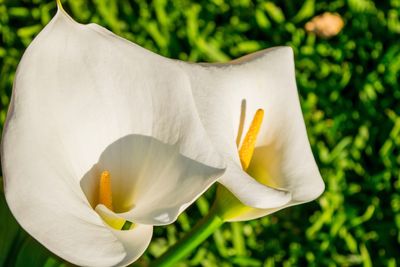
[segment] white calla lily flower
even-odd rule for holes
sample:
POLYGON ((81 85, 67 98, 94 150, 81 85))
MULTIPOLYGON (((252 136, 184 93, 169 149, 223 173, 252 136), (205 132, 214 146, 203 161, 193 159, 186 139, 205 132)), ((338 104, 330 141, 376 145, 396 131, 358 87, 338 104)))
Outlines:
POLYGON ((136 260, 145 250, 151 240, 153 225, 163 225, 173 222, 181 212, 220 177, 225 167, 224 160, 214 148, 200 120, 192 95, 190 79, 176 61, 161 57, 121 38, 95 24, 83 25, 74 21, 59 7, 57 14, 33 41, 24 54, 16 74, 11 102, 3 135, 1 151, 5 193, 8 204, 15 217, 25 230, 54 253, 75 264, 83 266, 124 266, 136 260))
MULTIPOLYGON (((241 211, 237 209, 229 216, 228 221, 238 221, 252 219, 267 215, 282 208, 310 201, 318 197, 324 191, 324 185, 310 147, 302 114, 296 85, 293 52, 290 47, 277 47, 258 52, 224 64, 209 64, 197 65, 182 64, 191 78, 195 100, 202 121, 211 138, 218 149, 224 156, 228 166, 226 172, 219 181, 238 199, 249 208, 241 211), (254 141, 254 155, 252 150, 248 153, 246 166, 242 166, 238 151, 238 147, 244 143, 244 131, 252 126, 252 118, 257 110, 264 111, 264 119, 260 118, 260 128, 254 136, 250 136, 250 141, 254 141), (291 198, 284 204, 272 188, 283 189, 291 194, 291 198), (246 173, 242 168, 247 169, 246 173)), ((220 198, 221 202, 227 201, 220 198)))

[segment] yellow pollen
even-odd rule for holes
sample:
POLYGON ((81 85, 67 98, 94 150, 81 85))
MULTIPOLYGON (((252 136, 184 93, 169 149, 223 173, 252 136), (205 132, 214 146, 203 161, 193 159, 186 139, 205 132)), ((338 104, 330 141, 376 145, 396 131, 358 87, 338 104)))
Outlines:
POLYGON ((99 204, 101 204, 105 205, 108 209, 113 210, 112 199, 111 183, 110 174, 108 171, 103 171, 101 174, 99 188, 99 204))
POLYGON ((258 134, 260 130, 264 115, 264 110, 262 109, 258 109, 255 114, 252 122, 250 126, 242 143, 242 145, 239 151, 239 155, 241 163, 243 170, 247 170, 249 166, 251 159, 253 155, 256 142, 258 134))

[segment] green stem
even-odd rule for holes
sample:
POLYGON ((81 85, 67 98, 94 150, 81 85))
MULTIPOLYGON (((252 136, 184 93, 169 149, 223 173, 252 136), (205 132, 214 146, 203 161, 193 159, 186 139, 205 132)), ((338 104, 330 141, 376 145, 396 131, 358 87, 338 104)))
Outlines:
POLYGON ((149 267, 162 267, 175 266, 177 262, 181 260, 185 257, 194 249, 211 235, 217 229, 224 223, 223 219, 219 217, 215 209, 212 209, 209 214, 205 217, 182 239, 174 245, 165 253, 149 265, 149 267))
POLYGON ((233 222, 231 223, 232 235, 232 239, 233 245, 236 251, 238 256, 245 256, 246 252, 245 243, 243 236, 243 228, 241 223, 239 222, 233 222))

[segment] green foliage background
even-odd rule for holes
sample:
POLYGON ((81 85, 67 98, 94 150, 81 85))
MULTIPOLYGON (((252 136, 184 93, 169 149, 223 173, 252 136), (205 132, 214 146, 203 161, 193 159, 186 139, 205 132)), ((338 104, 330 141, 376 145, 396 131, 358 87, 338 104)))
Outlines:
MULTIPOLYGON (((400 266, 400 260, 400 78, 400 0, 373 1, 369 0, 300 1, 214 0, 191 1, 187 0, 166 1, 64 0, 64 8, 78 21, 84 23, 95 22, 130 40, 165 56, 190 61, 225 61, 261 49, 278 45, 290 45, 295 52, 298 85, 304 115, 312 148, 326 184, 326 191, 317 201, 283 210, 271 216, 248 222, 225 225, 195 251, 181 266, 400 266), (344 30, 337 36, 327 40, 305 32, 304 25, 307 20, 326 11, 336 12, 342 15, 346 23, 344 30)), ((25 48, 56 12, 55 1, 23 0, 0 0, 0 130, 5 121, 15 70, 25 48)), ((11 216, 0 191, 0 266, 51 266, 68 265, 51 254, 23 231, 11 216)), ((193 226, 207 210, 214 193, 212 189, 177 220, 174 225, 156 228, 152 244, 142 258, 143 263, 158 256, 193 226)))

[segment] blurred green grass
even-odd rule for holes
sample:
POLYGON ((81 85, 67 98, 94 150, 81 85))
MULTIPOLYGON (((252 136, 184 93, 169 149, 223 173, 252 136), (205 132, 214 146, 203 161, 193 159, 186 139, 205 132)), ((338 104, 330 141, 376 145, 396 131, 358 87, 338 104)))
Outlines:
MULTIPOLYGON (((400 0, 373 1, 369 0, 303 1, 208 0, 192 1, 184 0, 168 1, 64 0, 64 7, 78 21, 83 23, 94 22, 106 27, 118 34, 164 56, 191 61, 225 61, 261 49, 278 45, 290 45, 295 51, 297 80, 305 120, 312 148, 327 187, 323 196, 314 202, 286 209, 268 217, 244 223, 225 225, 191 255, 181 266, 396 266, 400 265, 400 63, 400 0), (310 18, 326 11, 337 12, 346 20, 344 30, 336 37, 326 40, 305 32, 304 25, 310 18)), ((15 70, 25 48, 55 13, 55 1, 25 0, 0 0, 0 130, 5 121, 15 70)), ((1 194, 0 225, 0 266, 49 266, 59 266, 60 260, 52 256, 19 228, 7 210, 1 194)), ((212 189, 177 220, 174 225, 156 228, 152 243, 142 260, 148 261, 159 255, 191 228, 207 210, 214 193, 212 189)))

